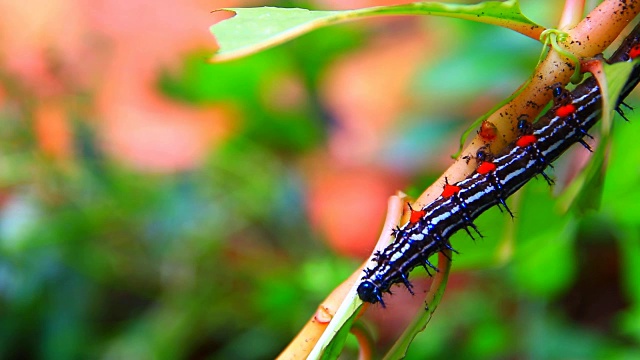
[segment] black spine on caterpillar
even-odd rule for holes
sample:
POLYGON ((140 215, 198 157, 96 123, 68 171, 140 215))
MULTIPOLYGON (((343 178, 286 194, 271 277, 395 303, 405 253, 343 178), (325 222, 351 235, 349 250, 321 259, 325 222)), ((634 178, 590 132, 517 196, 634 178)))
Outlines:
MULTIPOLYGON (((589 78, 572 92, 556 87, 552 89, 555 98, 562 96, 562 101, 556 104, 534 125, 520 123, 521 135, 504 154, 485 162, 485 156, 477 157, 479 165, 477 170, 467 178, 453 185, 446 183, 442 196, 419 210, 422 216, 407 223, 393 232, 395 241, 373 258, 377 264, 372 268, 367 269, 357 289, 360 299, 366 302, 384 304, 382 293, 389 292, 392 284, 403 283, 413 293, 408 278, 409 271, 420 265, 437 270, 428 260, 430 256, 445 249, 452 249, 447 239, 458 230, 471 228, 478 232, 472 221, 493 205, 503 206, 513 217, 504 200, 518 190, 533 177, 541 173, 551 185, 551 180, 543 171, 574 143, 579 142, 589 149, 582 137, 590 135, 586 132, 600 119, 601 95, 595 79, 589 78)), ((629 37, 609 61, 627 61, 629 49, 640 41, 637 37, 629 37)), ((619 105, 640 80, 640 67, 636 66, 619 99, 619 105)), ((635 34, 640 32, 636 27, 635 34)))

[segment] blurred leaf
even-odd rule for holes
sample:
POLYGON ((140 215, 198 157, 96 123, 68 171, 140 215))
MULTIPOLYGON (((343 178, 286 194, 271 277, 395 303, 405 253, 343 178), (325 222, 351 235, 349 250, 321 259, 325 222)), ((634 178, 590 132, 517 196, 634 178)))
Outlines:
POLYGON ((385 6, 343 11, 314 11, 296 8, 276 8, 272 7, 250 8, 234 8, 220 10, 236 12, 234 17, 211 26, 211 31, 216 38, 220 47, 219 51, 211 59, 218 62, 230 60, 257 52, 299 36, 314 29, 340 22, 381 15, 431 15, 457 18, 506 27, 538 40, 543 28, 531 21, 522 14, 517 0, 504 1, 506 2, 490 1, 472 5, 456 5, 433 2, 419 2, 405 5, 385 6))
POLYGON ((173 98, 194 104, 203 104, 216 102, 229 101, 239 103, 245 106, 257 106, 260 102, 261 88, 272 79, 276 79, 280 74, 287 74, 295 71, 291 58, 281 49, 262 53, 258 56, 245 59, 237 62, 222 64, 213 64, 205 62, 205 53, 196 52, 187 56, 178 71, 163 71, 158 80, 158 85, 163 92, 173 98))
POLYGON ((501 322, 488 322, 481 322, 477 327, 473 328, 467 346, 473 350, 474 355, 478 356, 481 358, 496 358, 507 349, 507 345, 511 339, 510 338, 509 329, 501 322))
POLYGON ((567 188, 561 200, 561 205, 565 210, 570 208, 582 215, 591 210, 596 210, 600 208, 606 170, 606 159, 609 149, 611 139, 609 135, 613 124, 612 117, 618 105, 618 99, 623 88, 637 62, 621 62, 610 65, 603 61, 601 61, 602 71, 594 71, 594 76, 597 80, 601 90, 604 94, 602 101, 603 106, 602 113, 601 136, 599 144, 588 165, 572 182, 567 188))
POLYGON ((622 273, 624 285, 628 297, 634 304, 634 306, 640 309, 640 281, 637 280, 640 279, 640 238, 638 235, 637 226, 626 226, 623 224, 619 224, 622 235, 619 240, 620 252, 622 259, 622 264, 623 269, 622 273))
POLYGON ((573 279, 577 268, 573 246, 574 229, 570 227, 559 237, 555 231, 549 232, 539 229, 536 236, 532 237, 531 242, 520 250, 520 255, 514 260, 512 272, 517 287, 526 293, 535 296, 550 298, 567 288, 573 279))
POLYGON ((518 339, 523 342, 522 349, 520 353, 522 357, 541 359, 583 359, 598 358, 597 350, 602 349, 606 342, 605 338, 583 326, 577 326, 568 322, 564 316, 560 316, 554 309, 550 309, 549 303, 544 301, 532 301, 532 299, 526 299, 519 304, 520 309, 519 314, 528 326, 513 330, 518 332, 518 339))
POLYGON ((515 217, 515 227, 518 241, 515 245, 515 251, 511 264, 511 273, 515 286, 526 293, 535 296, 552 297, 567 287, 572 279, 577 268, 573 247, 576 227, 571 218, 558 213, 551 195, 549 186, 542 180, 534 181, 528 183, 521 192, 520 206, 516 208, 515 217))
POLYGON ((611 149, 611 154, 607 171, 607 180, 604 187, 603 200, 604 207, 603 212, 610 214, 616 222, 628 225, 640 225, 640 192, 635 191, 640 183, 640 168, 638 164, 640 160, 640 151, 635 150, 640 136, 640 115, 637 111, 629 114, 630 122, 619 121, 615 123, 617 127, 613 133, 613 139, 611 149))
POLYGON ((590 211, 599 209, 601 204, 602 194, 606 172, 606 159, 608 152, 609 139, 607 136, 598 146, 591 158, 587 166, 567 187, 559 201, 560 206, 565 213, 570 208, 580 215, 584 215, 590 211))
POLYGON ((626 335, 630 337, 635 339, 636 341, 640 341, 640 308, 636 304, 635 306, 625 311, 621 314, 620 322, 621 332, 626 335))
MULTIPOLYGON (((482 271, 483 276, 478 272, 470 278, 473 283, 468 286, 464 286, 464 290, 455 288, 449 290, 446 300, 441 303, 438 309, 438 313, 432 319, 422 335, 416 338, 412 344, 407 355, 407 359, 444 358, 469 359, 500 358, 501 348, 510 348, 518 336, 517 332, 513 331, 512 323, 506 320, 514 315, 505 310, 505 305, 511 302, 512 292, 504 291, 500 279, 491 275, 494 271, 482 271), (453 347, 449 346, 452 342, 459 345, 453 347), (502 339, 502 345, 497 344, 502 339)), ((451 286, 456 286, 455 282, 465 278, 465 276, 451 278, 451 286)), ((454 267, 458 261, 454 258, 454 267)))
POLYGON ((222 104, 242 111, 240 115, 243 121, 233 134, 238 139, 248 139, 265 145, 274 150, 297 153, 313 148, 320 143, 324 136, 323 124, 318 116, 313 116, 309 94, 305 92, 306 86, 293 63, 294 57, 278 48, 258 56, 231 63, 211 64, 204 61, 201 53, 191 54, 178 72, 163 72, 159 79, 159 85, 162 91, 173 98, 195 104, 222 104), (278 107, 272 103, 278 100, 277 96, 291 96, 287 93, 277 94, 273 89, 285 79, 298 80, 301 88, 298 103, 278 107), (277 97, 272 100, 269 96, 277 97))

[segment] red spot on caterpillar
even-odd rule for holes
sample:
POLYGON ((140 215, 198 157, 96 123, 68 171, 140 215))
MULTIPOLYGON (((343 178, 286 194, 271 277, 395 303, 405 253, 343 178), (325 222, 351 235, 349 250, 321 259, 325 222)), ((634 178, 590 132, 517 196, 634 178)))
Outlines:
POLYGON ((574 105, 572 104, 565 104, 567 105, 560 106, 556 111, 556 115, 560 117, 566 117, 574 113, 576 109, 574 105))
POLYGON ((426 215, 426 211, 422 210, 415 210, 411 209, 410 222, 410 223, 414 223, 420 220, 420 219, 426 215))
POLYGON ((631 49, 629 52, 629 56, 631 59, 635 59, 636 57, 640 56, 640 44, 638 44, 631 48, 631 49))
POLYGON ((496 126, 492 123, 486 120, 482 122, 481 127, 479 132, 479 136, 485 141, 490 142, 494 140, 496 138, 497 134, 497 130, 496 126))
POLYGON ((442 193, 441 196, 445 198, 448 198, 452 196, 460 191, 460 187, 446 183, 445 185, 442 193))
POLYGON ((477 173, 482 174, 484 174, 483 175, 493 171, 496 169, 496 165, 491 162, 483 162, 476 168, 477 173))
POLYGON ((516 142, 516 146, 521 147, 526 147, 536 142, 537 140, 536 136, 532 135, 524 135, 519 138, 516 142))
MULTIPOLYGON (((497 203, 500 210, 514 216, 506 203, 508 196, 524 182, 539 173, 551 184, 551 179, 542 171, 573 143, 583 136, 590 137, 586 131, 598 121, 597 117, 587 116, 577 117, 579 105, 574 105, 576 109, 566 108, 559 112, 574 120, 570 121, 557 121, 552 124, 550 117, 544 116, 534 127, 525 116, 518 117, 517 134, 512 137, 512 143, 495 159, 488 146, 478 149, 475 155, 467 154, 464 158, 468 162, 475 158, 475 173, 451 186, 445 177, 444 187, 440 182, 442 198, 424 206, 426 214, 415 224, 394 229, 395 242, 382 251, 378 251, 373 259, 377 264, 366 269, 357 290, 358 295, 365 303, 379 303, 384 308, 383 294, 387 293, 393 284, 404 284, 413 295, 412 285, 408 280, 410 270, 418 264, 423 265, 427 271, 437 268, 429 261, 429 257, 445 249, 454 251, 448 241, 452 232, 448 229, 476 230, 473 221, 486 207, 488 202, 497 203), (518 173, 519 169, 528 169, 518 173)), ((594 82, 579 84, 580 90, 572 93, 558 85, 553 87, 554 105, 549 114, 556 116, 556 110, 575 101, 574 95, 580 95, 581 103, 590 104, 598 99, 600 93, 594 82)), ((627 51, 623 57, 619 53, 614 59, 625 62, 631 53, 627 51)), ((640 58, 640 41, 636 38, 629 38, 638 43, 637 51, 640 58)), ((632 43, 626 50, 636 43, 632 43)), ((637 83, 636 78, 632 86, 637 83)))

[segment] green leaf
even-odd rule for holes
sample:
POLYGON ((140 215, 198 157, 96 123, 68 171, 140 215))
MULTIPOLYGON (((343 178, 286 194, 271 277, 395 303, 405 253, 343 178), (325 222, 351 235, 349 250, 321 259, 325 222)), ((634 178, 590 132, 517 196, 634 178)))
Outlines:
POLYGON ((634 306, 640 308, 640 282, 637 281, 640 279, 640 239, 635 226, 630 226, 627 224, 619 223, 617 224, 620 234, 619 241, 622 273, 621 274, 627 298, 633 302, 634 306))
POLYGON ((602 194, 606 171, 606 159, 609 152, 610 144, 610 137, 602 136, 600 144, 596 150, 586 168, 574 182, 573 191, 579 190, 571 208, 578 214, 583 215, 592 210, 597 210, 601 207, 602 194))
POLYGON ((530 20, 522 14, 517 0, 502 1, 488 1, 472 5, 459 5, 434 2, 419 2, 401 5, 375 7, 343 11, 314 11, 296 8, 279 8, 271 7, 249 8, 231 8, 218 10, 235 12, 235 16, 211 26, 210 30, 216 38, 220 48, 211 60, 216 62, 230 60, 251 54, 300 36, 315 29, 336 23, 382 15, 430 15, 450 17, 475 21, 505 27, 521 33, 537 40, 544 29, 530 20))
POLYGON ((545 298, 551 298, 564 290, 572 282, 576 272, 576 263, 573 246, 575 226, 569 225, 562 234, 558 235, 555 229, 539 233, 532 242, 522 247, 517 258, 513 263, 512 272, 515 281, 515 285, 528 294, 545 298))
POLYGON ((307 358, 310 359, 330 359, 337 358, 343 347, 352 325, 362 304, 355 291, 355 285, 348 294, 340 306, 329 324, 307 358))
POLYGON ((613 116, 621 92, 633 69, 637 62, 621 62, 610 65, 602 61, 603 71, 594 71, 594 76, 598 82, 601 90, 604 94, 602 102, 602 114, 601 137, 599 145, 595 151, 590 162, 586 167, 567 189, 560 202, 563 209, 573 208, 579 215, 591 210, 596 210, 600 207, 606 171, 606 159, 610 145, 610 134, 613 116))
POLYGON ((337 332, 333 337, 325 349, 320 359, 327 360, 333 359, 337 359, 340 355, 351 329, 353 323, 358 312, 354 312, 348 319, 340 328, 337 332))
POLYGON ((603 98, 603 122, 602 126, 603 136, 608 136, 611 128, 611 121, 614 112, 617 107, 617 101, 624 86, 628 80, 633 68, 638 64, 638 60, 631 62, 620 62, 610 65, 603 62, 604 70, 604 79, 596 76, 601 88, 605 95, 603 98))
POLYGON ((631 226, 638 226, 640 222, 640 193, 631 189, 637 189, 640 179, 640 173, 636 170, 640 161, 640 152, 634 150, 640 137, 640 118, 638 112, 629 112, 630 122, 617 121, 616 131, 612 132, 611 153, 607 171, 607 179, 603 193, 604 212, 618 222, 631 226))
POLYGON ((384 360, 404 359, 411 344, 417 335, 424 330, 431 319, 444 294, 451 269, 451 261, 447 260, 446 257, 451 257, 451 250, 446 250, 442 253, 446 256, 438 256, 439 261, 438 267, 440 271, 435 277, 431 286, 435 288, 429 290, 426 301, 428 306, 426 310, 414 318, 410 325, 406 329, 394 345, 386 355, 384 360), (444 259, 444 263, 439 263, 444 259))
POLYGON ((513 255, 509 266, 510 272, 515 288, 528 295, 546 298, 551 298, 563 290, 572 280, 576 270, 576 265, 574 255, 574 242, 576 227, 571 216, 560 216, 555 208, 555 204, 551 200, 551 193, 548 185, 543 179, 530 181, 521 192, 511 199, 516 216, 514 220, 515 234, 517 241, 513 246, 513 255))

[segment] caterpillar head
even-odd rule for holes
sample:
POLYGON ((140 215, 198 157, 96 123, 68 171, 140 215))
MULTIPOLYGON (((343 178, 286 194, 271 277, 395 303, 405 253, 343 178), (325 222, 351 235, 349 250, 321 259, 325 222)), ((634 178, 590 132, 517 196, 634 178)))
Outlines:
POLYGON ((384 301, 382 299, 382 295, 380 289, 372 281, 367 279, 362 281, 358 287, 357 290, 358 295, 362 301, 367 302, 374 304, 380 302, 383 308, 385 307, 384 301))

